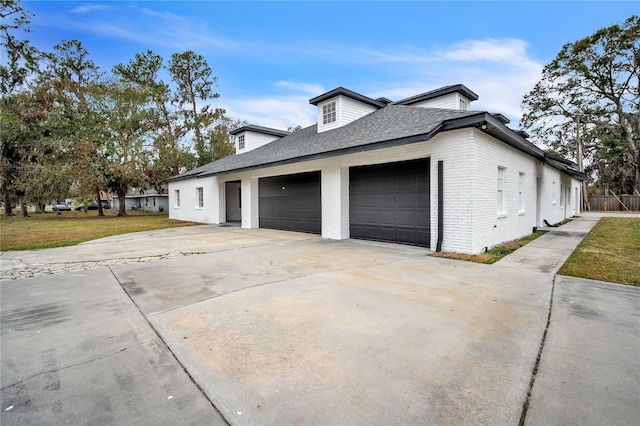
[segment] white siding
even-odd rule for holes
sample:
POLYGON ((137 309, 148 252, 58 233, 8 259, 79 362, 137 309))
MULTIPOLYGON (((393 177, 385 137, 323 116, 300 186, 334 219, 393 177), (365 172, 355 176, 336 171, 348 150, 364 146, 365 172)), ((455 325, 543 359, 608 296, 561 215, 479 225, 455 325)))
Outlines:
POLYGON ((342 95, 337 96, 318 104, 317 114, 318 132, 321 132, 337 128, 345 125, 373 112, 377 110, 375 107, 363 103, 342 95), (331 103, 332 102, 336 102, 336 121, 332 123, 323 124, 323 106, 331 103))
POLYGON ((377 110, 378 109, 370 105, 365 104, 352 99, 341 95, 341 112, 339 115, 340 125, 343 126, 356 120, 377 110))
POLYGON ((246 131, 235 135, 234 143, 236 147, 236 153, 238 154, 250 151, 259 147, 267 144, 276 140, 281 137, 255 132, 250 131, 246 131), (241 135, 243 135, 245 139, 245 146, 243 149, 239 149, 238 140, 241 135))
POLYGON ((431 99, 413 104, 410 106, 416 107, 431 108, 454 109, 460 109, 460 100, 466 102, 467 110, 470 103, 469 99, 463 96, 458 93, 452 93, 445 95, 441 96, 431 99))

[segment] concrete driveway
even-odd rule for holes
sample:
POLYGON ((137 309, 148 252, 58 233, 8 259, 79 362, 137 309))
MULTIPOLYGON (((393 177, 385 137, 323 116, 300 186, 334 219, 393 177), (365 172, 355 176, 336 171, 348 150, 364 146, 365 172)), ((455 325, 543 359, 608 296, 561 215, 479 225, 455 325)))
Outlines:
MULTIPOLYGON (((512 266, 489 266, 427 257, 427 250, 394 245, 351 241, 330 241, 311 235, 274 231, 201 226, 113 237, 69 248, 2 254, 2 383, 1 424, 71 423, 186 424, 519 424, 524 408, 528 408, 527 424, 545 424, 548 402, 530 390, 534 370, 549 371, 547 385, 538 373, 536 384, 553 388, 556 360, 538 360, 551 304, 554 275, 512 266)), ((620 422, 638 414, 640 353, 633 340, 626 340, 628 364, 621 362, 611 370, 628 377, 629 400, 615 403, 620 422)), ((637 337, 639 323, 630 318, 626 331, 637 337)), ((632 308, 640 293, 631 291, 632 308)))

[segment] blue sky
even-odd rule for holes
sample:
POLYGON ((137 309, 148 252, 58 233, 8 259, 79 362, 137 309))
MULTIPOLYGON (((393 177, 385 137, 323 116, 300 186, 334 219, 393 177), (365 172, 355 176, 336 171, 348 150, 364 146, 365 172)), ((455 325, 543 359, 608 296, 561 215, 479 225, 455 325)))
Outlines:
POLYGON ((382 96, 395 100, 450 84, 463 83, 481 97, 471 105, 473 109, 504 113, 516 127, 522 98, 538 81, 543 66, 552 60, 564 44, 589 35, 599 28, 620 22, 640 10, 638 1, 579 1, 563 2, 495 1, 330 2, 258 1, 23 1, 21 5, 34 14, 29 39, 39 49, 49 51, 62 40, 79 39, 103 71, 109 71, 115 64, 128 62, 136 53, 151 50, 168 60, 172 53, 192 50, 204 56, 217 77, 220 96, 215 105, 226 109, 229 116, 255 124, 285 129, 290 126, 314 124, 315 108, 308 103, 309 99, 340 86, 374 98, 382 96))

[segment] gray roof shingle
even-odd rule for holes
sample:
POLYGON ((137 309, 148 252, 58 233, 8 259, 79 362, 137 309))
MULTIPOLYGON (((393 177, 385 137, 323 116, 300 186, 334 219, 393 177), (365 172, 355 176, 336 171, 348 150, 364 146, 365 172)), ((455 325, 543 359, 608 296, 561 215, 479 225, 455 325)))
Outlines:
MULTIPOLYGON (((543 151, 503 124, 501 120, 486 112, 425 108, 400 105, 389 105, 339 128, 319 133, 315 124, 247 152, 228 156, 166 180, 173 181, 194 177, 204 177, 303 161, 361 151, 427 140, 439 132, 461 128, 477 127, 500 140, 536 158, 544 160, 546 156, 543 151)), ((555 161, 548 164, 564 171, 568 171, 555 161)), ((584 175, 571 174, 584 180, 584 175)))
POLYGON ((169 179, 171 181, 197 176, 201 177, 289 162, 302 161, 320 156, 336 155, 350 149, 360 148, 385 142, 401 140, 415 136, 424 136, 423 140, 429 135, 438 130, 444 121, 476 115, 479 112, 438 109, 432 109, 390 105, 385 108, 378 110, 342 127, 318 133, 316 124, 245 153, 228 156, 221 159, 169 179))

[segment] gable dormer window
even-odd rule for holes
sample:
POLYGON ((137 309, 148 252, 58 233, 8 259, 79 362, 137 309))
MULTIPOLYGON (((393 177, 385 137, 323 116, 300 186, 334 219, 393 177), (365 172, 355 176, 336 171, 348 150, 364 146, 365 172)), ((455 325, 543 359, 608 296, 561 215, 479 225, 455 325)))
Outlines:
POLYGON ((244 149, 245 147, 245 135, 242 135, 238 136, 238 149, 244 149))
POLYGON ((461 99, 460 101, 459 99, 459 109, 462 110, 468 110, 469 108, 469 103, 466 101, 461 99))
POLYGON ((335 101, 330 103, 329 103, 322 106, 323 118, 323 124, 327 124, 332 123, 336 121, 336 105, 335 101))

